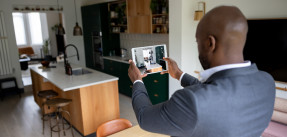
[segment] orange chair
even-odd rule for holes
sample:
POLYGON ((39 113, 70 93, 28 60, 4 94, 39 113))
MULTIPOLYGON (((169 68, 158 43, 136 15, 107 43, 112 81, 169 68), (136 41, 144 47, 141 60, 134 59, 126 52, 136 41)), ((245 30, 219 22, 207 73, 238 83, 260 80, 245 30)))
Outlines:
POLYGON ((18 47, 18 51, 20 55, 25 54, 28 56, 30 56, 30 57, 35 55, 33 48, 30 46, 26 46, 28 47, 18 47))
POLYGON ((97 129, 97 137, 105 137, 115 133, 131 127, 132 127, 132 123, 128 120, 126 119, 114 119, 116 120, 112 120, 104 123, 100 125, 97 129))

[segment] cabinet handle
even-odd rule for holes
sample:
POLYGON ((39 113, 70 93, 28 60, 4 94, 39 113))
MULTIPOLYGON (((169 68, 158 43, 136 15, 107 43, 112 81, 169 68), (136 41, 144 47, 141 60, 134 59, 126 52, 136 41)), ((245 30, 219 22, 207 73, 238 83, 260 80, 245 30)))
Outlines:
POLYGON ((131 86, 130 84, 130 88, 133 88, 132 84, 131 86))
POLYGON ((154 94, 155 97, 158 97, 158 94, 154 94))
POLYGON ((159 81, 158 80, 154 80, 154 83, 158 83, 159 81))

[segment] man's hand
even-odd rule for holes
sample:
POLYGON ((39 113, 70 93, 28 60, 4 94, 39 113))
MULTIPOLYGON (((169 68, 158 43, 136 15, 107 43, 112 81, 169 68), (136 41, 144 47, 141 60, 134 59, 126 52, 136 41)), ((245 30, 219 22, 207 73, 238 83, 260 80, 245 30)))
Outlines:
POLYGON ((179 69, 177 63, 173 60, 170 58, 163 58, 166 62, 167 60, 168 66, 168 71, 161 72, 161 74, 169 73, 171 76, 172 77, 178 80, 179 80, 183 72, 179 69))
POLYGON ((130 65, 128 70, 128 74, 132 83, 133 83, 137 80, 142 80, 142 78, 147 76, 147 74, 142 75, 141 73, 132 60, 129 60, 130 65))

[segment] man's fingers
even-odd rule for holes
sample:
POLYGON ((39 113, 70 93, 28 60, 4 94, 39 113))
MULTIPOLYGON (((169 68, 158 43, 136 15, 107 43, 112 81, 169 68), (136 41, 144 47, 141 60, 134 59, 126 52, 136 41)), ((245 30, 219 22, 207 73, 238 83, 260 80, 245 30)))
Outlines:
POLYGON ((159 74, 163 74, 170 73, 168 71, 163 71, 159 74))
POLYGON ((163 57, 163 60, 168 61, 170 61, 170 58, 163 57))
POLYGON ((142 79, 143 78, 147 76, 146 72, 145 74, 141 75, 142 79))
POLYGON ((134 62, 130 59, 129 61, 130 67, 133 66, 131 67, 136 67, 134 62))
POLYGON ((129 63, 130 65, 134 64, 134 63, 130 58, 129 63))

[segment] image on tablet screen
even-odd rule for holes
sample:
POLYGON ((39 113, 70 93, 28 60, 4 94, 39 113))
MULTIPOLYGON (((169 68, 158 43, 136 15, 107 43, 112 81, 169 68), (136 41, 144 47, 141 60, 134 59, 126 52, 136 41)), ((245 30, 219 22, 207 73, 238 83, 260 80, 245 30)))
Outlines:
POLYGON ((163 45, 158 45, 142 47, 134 48, 132 50, 132 54, 133 60, 136 66, 138 67, 142 74, 147 73, 147 74, 152 73, 160 72, 168 70, 167 69, 167 65, 166 61, 163 60, 163 57, 167 57, 166 47, 165 44, 161 44, 163 45))

